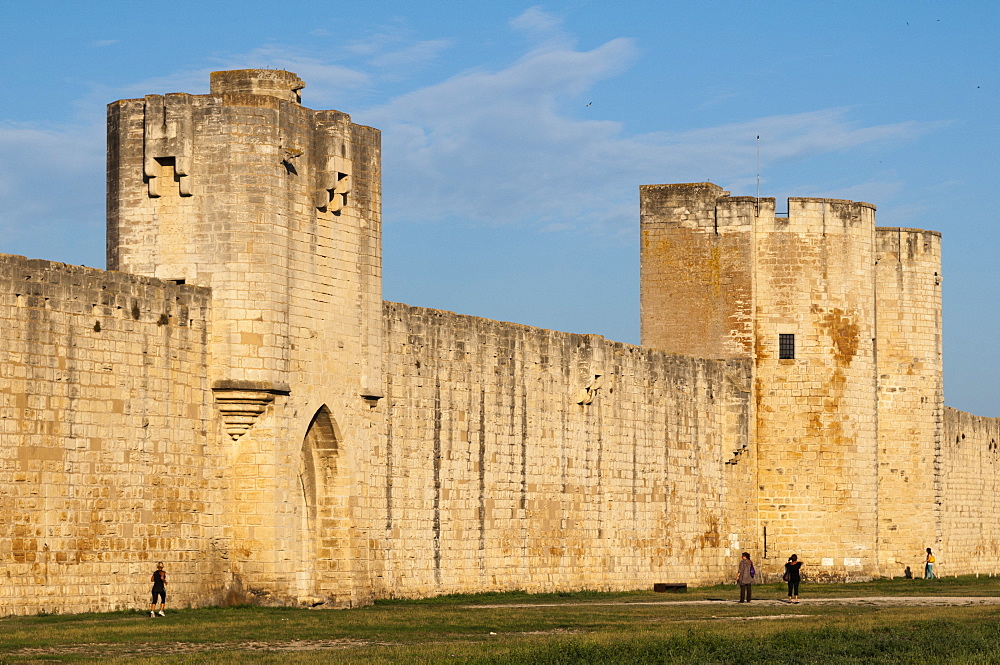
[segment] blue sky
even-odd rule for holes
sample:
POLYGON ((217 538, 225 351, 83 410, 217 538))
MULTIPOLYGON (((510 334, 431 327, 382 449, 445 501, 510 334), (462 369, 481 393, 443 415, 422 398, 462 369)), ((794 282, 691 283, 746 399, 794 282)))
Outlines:
POLYGON ((999 4, 984 2, 621 2, 571 0, 543 3, 277 2, 0 2, 0 252, 104 267, 104 104, 149 93, 206 92, 210 70, 267 67, 293 70, 307 82, 302 102, 313 108, 335 108, 383 131, 384 189, 384 295, 386 299, 638 343, 638 187, 643 184, 710 180, 741 196, 756 192, 756 135, 761 135, 762 196, 823 196, 876 203, 879 225, 935 229, 944 234, 946 404, 982 415, 1000 416, 1000 316, 998 312, 1000 224, 996 193, 1000 150, 999 4))

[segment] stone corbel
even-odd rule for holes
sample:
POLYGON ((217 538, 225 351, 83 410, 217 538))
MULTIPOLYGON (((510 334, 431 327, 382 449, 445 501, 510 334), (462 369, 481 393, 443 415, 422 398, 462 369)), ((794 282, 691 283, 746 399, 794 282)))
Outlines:
POLYGON ((352 189, 351 176, 351 163, 347 155, 347 145, 343 138, 331 133, 318 135, 316 143, 317 147, 315 194, 315 208, 339 215, 348 206, 348 196, 352 189))
POLYGON ((734 465, 738 464, 740 457, 748 451, 748 444, 744 442, 741 446, 732 451, 733 457, 729 459, 724 463, 727 465, 734 465))
POLYGON ((605 369, 605 341, 603 336, 594 334, 586 335, 586 346, 581 350, 583 357, 588 358, 590 380, 585 387, 578 392, 575 403, 585 406, 592 404, 597 396, 598 392, 604 385, 605 369))
POLYGON ((585 406, 592 404, 603 384, 603 379, 602 375, 598 374, 593 377, 589 384, 579 392, 577 396, 576 403, 585 406))
POLYGON ((143 174, 148 184, 148 195, 154 199, 165 194, 164 186, 168 183, 161 183, 164 164, 168 161, 172 162, 180 196, 192 196, 190 180, 193 138, 192 133, 192 110, 189 94, 173 94, 166 97, 159 95, 146 95, 145 100, 143 174))
POLYGON ((226 431, 233 441, 237 440, 250 429, 273 401, 277 395, 289 395, 290 390, 287 384, 262 381, 242 381, 231 380, 215 382, 212 387, 217 406, 226 431))

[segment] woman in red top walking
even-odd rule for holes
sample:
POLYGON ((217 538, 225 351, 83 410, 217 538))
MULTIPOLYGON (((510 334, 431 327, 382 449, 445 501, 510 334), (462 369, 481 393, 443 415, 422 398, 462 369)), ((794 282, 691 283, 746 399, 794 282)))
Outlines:
POLYGON ((158 597, 160 598, 159 616, 165 616, 164 612, 166 599, 166 575, 163 562, 158 562, 157 567, 150 578, 153 583, 151 595, 152 597, 150 611, 150 617, 154 619, 156 615, 155 610, 158 597))

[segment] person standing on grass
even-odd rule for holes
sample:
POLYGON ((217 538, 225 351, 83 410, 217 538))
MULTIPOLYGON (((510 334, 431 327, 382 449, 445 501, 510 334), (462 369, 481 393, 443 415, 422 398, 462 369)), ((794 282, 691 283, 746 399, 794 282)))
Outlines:
POLYGON ((926 551, 924 579, 935 579, 936 577, 934 571, 935 558, 932 552, 932 549, 928 547, 926 551))
POLYGON ((166 598, 166 576, 163 562, 158 562, 156 569, 151 576, 151 580, 153 584, 151 593, 152 597, 150 609, 150 617, 155 619, 156 615, 155 610, 158 597, 160 602, 158 615, 162 617, 166 615, 164 613, 166 598))
POLYGON ((751 602, 752 596, 752 586, 755 575, 755 569, 751 560, 749 552, 744 552, 741 557, 736 578, 736 582, 739 586, 740 592, 740 603, 747 603, 751 602))
POLYGON ((798 595, 801 578, 800 570, 803 562, 797 560, 797 554, 792 554, 789 558, 785 565, 785 572, 782 578, 787 582, 788 588, 788 603, 799 603, 798 595))

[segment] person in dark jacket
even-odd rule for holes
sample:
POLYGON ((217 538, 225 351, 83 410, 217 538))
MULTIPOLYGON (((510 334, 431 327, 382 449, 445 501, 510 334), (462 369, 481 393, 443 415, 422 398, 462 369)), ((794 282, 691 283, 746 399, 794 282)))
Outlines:
POLYGON ((788 603, 799 603, 798 595, 801 578, 800 570, 803 563, 797 559, 797 554, 792 554, 789 558, 785 565, 785 572, 783 576, 788 586, 788 603))
POLYGON ((755 572, 754 567, 748 552, 744 552, 739 563, 738 572, 736 578, 736 582, 739 586, 740 590, 740 603, 747 603, 751 602, 752 596, 752 585, 754 580, 755 572))
POLYGON ((158 561, 156 570, 152 573, 151 580, 153 584, 151 593, 152 597, 150 611, 150 617, 154 619, 157 615, 155 611, 157 600, 159 597, 160 603, 158 615, 161 617, 165 616, 164 612, 166 599, 166 574, 164 570, 164 564, 158 561))

